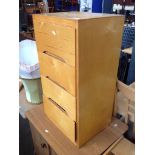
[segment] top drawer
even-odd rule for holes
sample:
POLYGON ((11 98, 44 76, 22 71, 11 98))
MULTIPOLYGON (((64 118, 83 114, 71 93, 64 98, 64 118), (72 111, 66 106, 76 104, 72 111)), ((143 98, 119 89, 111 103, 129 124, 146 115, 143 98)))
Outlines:
POLYGON ((35 36, 38 44, 41 44, 46 46, 53 47, 69 54, 75 54, 75 29, 70 27, 64 26, 60 24, 61 25, 58 25, 54 23, 42 21, 38 21, 34 20, 34 24, 35 36))

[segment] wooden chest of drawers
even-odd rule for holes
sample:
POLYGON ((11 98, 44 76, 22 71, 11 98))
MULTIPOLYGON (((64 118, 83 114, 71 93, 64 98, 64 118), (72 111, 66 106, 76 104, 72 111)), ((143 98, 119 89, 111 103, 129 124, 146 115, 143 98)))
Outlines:
POLYGON ((69 13, 57 13, 37 15, 33 15, 34 28, 38 51, 43 92, 44 100, 44 110, 49 119, 74 143, 79 147, 86 143, 91 138, 106 127, 111 121, 116 83, 117 75, 117 71, 119 59, 124 17, 107 14, 85 13, 71 12, 69 13))

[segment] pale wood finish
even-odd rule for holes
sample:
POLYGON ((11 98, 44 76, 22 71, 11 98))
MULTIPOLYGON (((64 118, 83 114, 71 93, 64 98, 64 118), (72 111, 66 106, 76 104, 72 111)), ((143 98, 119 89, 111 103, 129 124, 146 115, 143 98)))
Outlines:
POLYGON ((123 123, 116 119, 113 119, 112 123, 107 128, 90 140, 87 144, 80 148, 80 149, 76 146, 60 131, 58 129, 52 122, 48 119, 43 111, 43 108, 41 104, 40 106, 28 111, 26 114, 29 121, 34 126, 47 142, 50 146, 52 148, 53 148, 58 155, 98 155, 102 153, 113 143, 127 130, 127 125, 123 123))
MULTIPOLYGON (((37 41, 37 45, 41 45, 53 48, 51 52, 56 53, 64 53, 64 52, 69 55, 75 54, 75 29, 74 27, 72 28, 63 24, 63 20, 61 20, 61 22, 57 23, 57 20, 59 21, 58 19, 52 19, 48 17, 43 18, 42 16, 38 15, 39 16, 34 15, 33 18, 36 41, 37 41), (61 52, 56 52, 59 51, 61 52)), ((66 22, 68 21, 64 20, 65 23, 68 23, 66 22)))
POLYGON ((37 44, 43 44, 45 46, 53 47, 53 50, 56 49, 60 51, 65 52, 69 54, 75 54, 75 43, 74 41, 70 41, 70 42, 67 40, 65 40, 61 38, 57 39, 51 35, 50 34, 48 35, 43 33, 39 33, 35 32, 35 36, 36 38, 37 44))
POLYGON ((133 83, 129 86, 125 84, 120 81, 117 82, 117 87, 118 91, 115 97, 115 113, 118 113, 125 117, 125 122, 128 123, 128 119, 129 120, 133 122, 135 122, 135 83, 133 83))
MULTIPOLYGON (((41 152, 42 153, 38 155, 43 155, 42 151, 46 152, 50 152, 50 155, 68 155, 72 154, 77 155, 98 155, 105 151, 112 144, 127 130, 127 126, 118 120, 114 119, 112 124, 106 129, 96 136, 88 143, 83 147, 81 149, 77 149, 77 147, 72 144, 58 129, 46 116, 43 111, 43 109, 42 105, 33 105, 33 107, 29 108, 29 103, 25 100, 26 99, 25 95, 23 96, 20 92, 20 97, 19 104, 23 106, 22 100, 23 101, 27 102, 24 106, 28 106, 29 110, 25 113, 30 123, 32 134, 34 144, 35 150, 40 150, 41 152), (42 144, 46 144, 46 146, 50 146, 49 151, 46 150, 46 147, 42 148, 42 144), (57 154, 55 153, 58 152, 57 154)), ((25 90, 23 88, 21 92, 25 90)))
POLYGON ((61 58, 62 61, 69 65, 74 67, 75 65, 75 55, 70 53, 64 52, 58 49, 52 47, 46 46, 41 43, 39 45, 37 42, 37 46, 38 52, 43 53, 45 51, 47 51, 52 54, 57 56, 57 57, 61 58))
POLYGON ((51 150, 51 155, 57 155, 55 151, 52 149, 51 150))
POLYGON ((68 117, 65 112, 61 111, 58 106, 55 105, 54 102, 53 102, 46 97, 45 96, 43 97, 44 101, 44 109, 45 113, 49 114, 46 116, 60 129, 61 129, 62 132, 73 142, 75 142, 75 122, 68 117))
POLYGON ((43 18, 43 16, 39 15, 33 15, 33 19, 35 34, 35 39, 36 37, 38 51, 41 52, 47 51, 57 55, 60 57, 62 57, 66 63, 70 65, 75 66, 75 23, 72 21, 62 20, 64 19, 48 18, 50 17, 43 18))
POLYGON ((135 82, 134 82, 130 84, 130 87, 135 89, 135 82))
POLYGON ((123 139, 123 136, 122 136, 119 138, 108 148, 107 149, 102 155, 109 155, 110 151, 123 139))
MULTIPOLYGON (((68 43, 72 43, 75 44, 75 28, 71 28, 66 26, 61 25, 61 23, 57 24, 48 22, 40 21, 39 22, 34 20, 35 29, 35 33, 40 32, 38 33, 43 33, 47 35, 52 36, 50 37, 56 40, 60 40, 60 39, 68 41, 68 43)), ((75 52, 74 50, 73 52, 75 52)))
MULTIPOLYGON (((76 142, 79 147, 86 143, 91 138, 110 124, 112 116, 113 104, 114 96, 116 85, 117 70, 118 66, 120 51, 124 18, 120 16, 105 14, 79 13, 71 12, 73 13, 60 13, 36 15, 33 16, 34 22, 35 34, 39 53, 47 52, 52 54, 54 58, 53 57, 52 63, 57 61, 55 59, 59 59, 62 63, 56 63, 56 68, 53 66, 50 72, 50 66, 47 60, 45 63, 43 68, 41 64, 41 74, 47 74, 52 79, 50 80, 42 78, 43 91, 44 95, 51 98, 67 112, 69 117, 76 121, 76 142), (76 105, 75 113, 70 109, 72 109, 71 105, 76 105), (74 71, 71 71, 70 64, 73 68, 75 66, 74 71), (59 75, 62 71, 62 77, 59 75), (46 51, 47 47, 51 48, 46 51), (75 114, 76 119, 73 118, 75 114), (75 79, 75 85, 73 84, 75 79), (60 51, 58 56, 58 51, 60 51)), ((44 55, 38 57, 41 62, 44 55)))
MULTIPOLYGON (((64 18, 57 18, 57 16, 51 16, 53 15, 57 15, 54 13, 50 13, 49 15, 45 14, 33 14, 33 21, 42 22, 54 24, 58 25, 62 24, 60 25, 73 28, 75 28, 76 24, 75 25, 75 21, 66 19, 64 18)), ((35 22, 34 24, 34 30, 35 28, 35 22)))
POLYGON ((114 155, 135 155, 135 145, 125 138, 124 138, 120 141, 121 142, 117 144, 111 151, 114 155))
POLYGON ((62 61, 62 60, 48 53, 39 53, 40 71, 40 72, 42 76, 49 76, 49 78, 50 78, 61 85, 64 89, 74 96, 75 96, 75 68, 70 66, 63 62, 62 61))
POLYGON ((42 86, 44 94, 46 97, 50 98, 56 102, 66 111, 70 118, 71 117, 75 122, 76 118, 76 101, 75 97, 70 94, 62 88, 60 87, 52 81, 47 78, 43 76, 41 76, 42 86))
POLYGON ((65 23, 70 21, 81 20, 90 19, 91 21, 91 19, 110 17, 114 17, 118 15, 114 14, 110 14, 96 13, 91 14, 87 12, 81 12, 83 13, 79 12, 61 12, 57 13, 46 13, 42 15, 52 18, 50 19, 53 19, 54 18, 58 20, 62 19, 64 20, 68 20, 66 21, 65 22, 65 23))
POLYGON ((131 101, 135 101, 135 90, 131 87, 127 86, 127 85, 120 81, 119 82, 118 80, 117 85, 118 90, 122 92, 124 96, 131 100, 131 101))
POLYGON ((122 32, 124 19, 120 17, 112 18, 111 16, 106 18, 101 18, 89 20, 82 20, 78 22, 77 49, 77 57, 76 55, 77 63, 77 69, 78 67, 77 76, 77 103, 78 101, 77 108, 77 138, 79 146, 83 144, 93 136, 95 135, 108 125, 110 124, 111 120, 113 105, 114 96, 115 92, 117 75, 117 71, 119 59, 121 42, 122 36, 122 32))

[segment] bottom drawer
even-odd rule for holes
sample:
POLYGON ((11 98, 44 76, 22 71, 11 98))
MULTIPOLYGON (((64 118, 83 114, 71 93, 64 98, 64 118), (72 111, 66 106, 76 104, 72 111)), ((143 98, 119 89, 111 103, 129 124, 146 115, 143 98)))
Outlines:
POLYGON ((74 143, 75 143, 75 122, 66 115, 65 111, 62 111, 64 110, 51 99, 44 96, 43 95, 43 99, 44 111, 48 117, 62 132, 74 143))

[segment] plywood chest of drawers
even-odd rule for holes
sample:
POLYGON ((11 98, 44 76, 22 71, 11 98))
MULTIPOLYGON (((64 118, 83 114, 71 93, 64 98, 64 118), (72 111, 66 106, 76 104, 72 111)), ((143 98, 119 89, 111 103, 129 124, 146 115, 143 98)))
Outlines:
POLYGON ((119 59, 121 42, 124 17, 106 14, 100 14, 69 12, 71 13, 57 13, 33 15, 33 21, 40 65, 41 78, 43 91, 44 110, 49 119, 75 144, 80 147, 95 135, 106 127, 111 121, 117 75, 117 71, 119 59))

